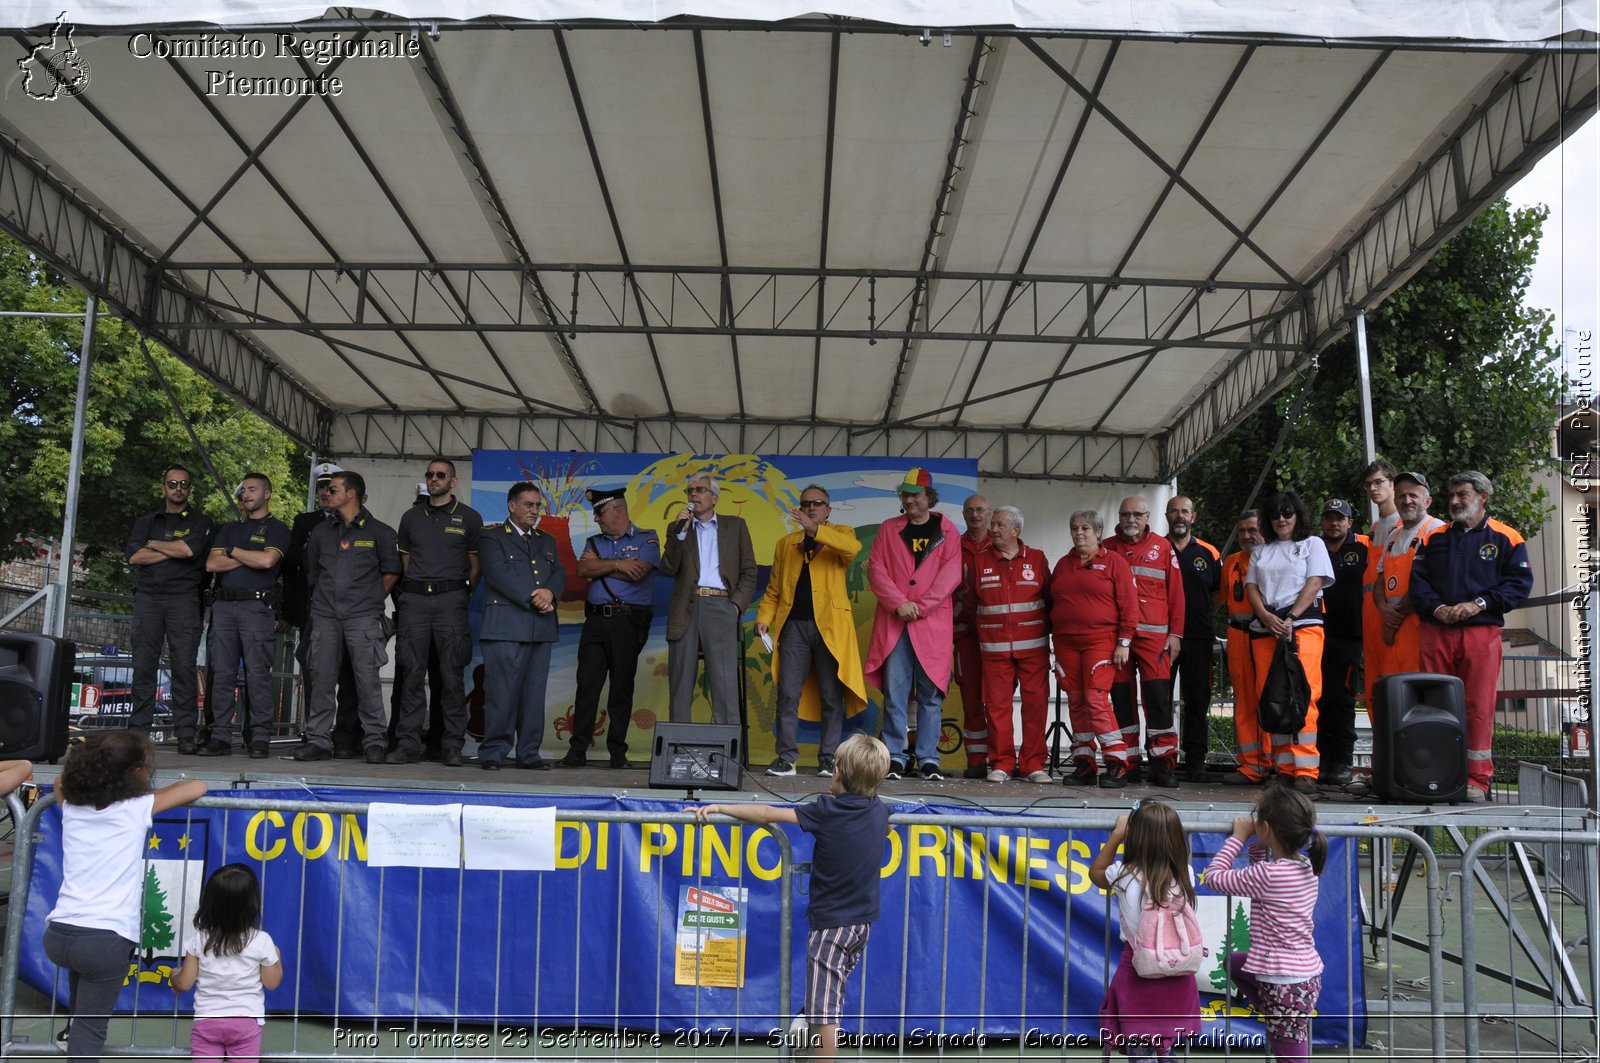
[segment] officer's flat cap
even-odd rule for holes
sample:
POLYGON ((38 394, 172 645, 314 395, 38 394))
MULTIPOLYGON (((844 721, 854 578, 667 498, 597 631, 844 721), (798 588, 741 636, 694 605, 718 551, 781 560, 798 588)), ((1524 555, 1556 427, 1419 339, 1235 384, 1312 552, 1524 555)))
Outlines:
POLYGON ((624 499, 625 491, 620 489, 603 490, 589 489, 586 493, 586 498, 597 516, 607 503, 624 499))
POLYGON ((345 472, 340 466, 331 462, 320 462, 315 467, 315 480, 319 481, 329 479, 336 474, 345 472))

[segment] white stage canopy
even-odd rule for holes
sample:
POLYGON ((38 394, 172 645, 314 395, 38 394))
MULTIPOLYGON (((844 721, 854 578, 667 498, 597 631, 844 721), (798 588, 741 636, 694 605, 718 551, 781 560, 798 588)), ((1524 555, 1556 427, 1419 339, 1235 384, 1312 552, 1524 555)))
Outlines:
POLYGON ((877 454, 975 457, 986 476, 1164 482, 1279 388, 1596 108, 1595 5, 1548 3, 1059 4, 861 4, 831 15, 750 3, 687 11, 652 5, 442 4, 355 16, 288 3, 88 4, 68 10, 23 0, 0 117, 0 224, 237 396, 319 452, 341 457, 461 456, 474 448, 877 454))

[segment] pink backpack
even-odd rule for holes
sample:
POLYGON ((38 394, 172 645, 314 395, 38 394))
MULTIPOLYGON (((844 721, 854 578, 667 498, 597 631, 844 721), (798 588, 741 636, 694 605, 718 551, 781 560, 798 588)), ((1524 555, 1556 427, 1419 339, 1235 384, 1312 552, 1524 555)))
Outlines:
POLYGON ((1132 948, 1135 972, 1145 978, 1192 976, 1201 969, 1210 951, 1204 947, 1198 918, 1179 889, 1174 889, 1166 906, 1152 907, 1148 903, 1141 915, 1140 928, 1132 948))

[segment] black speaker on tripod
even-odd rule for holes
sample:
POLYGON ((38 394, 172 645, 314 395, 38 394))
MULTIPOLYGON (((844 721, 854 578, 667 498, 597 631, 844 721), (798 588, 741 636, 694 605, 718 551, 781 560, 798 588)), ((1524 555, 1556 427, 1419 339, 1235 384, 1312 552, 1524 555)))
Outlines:
POLYGON ((1386 801, 1453 804, 1467 799, 1467 750, 1464 689, 1459 677, 1427 673, 1399 673, 1380 677, 1374 685, 1373 752, 1373 776, 1375 789, 1386 801))
POLYGON ((54 762, 66 752, 71 695, 76 648, 73 642, 44 635, 0 632, 0 758, 54 762))

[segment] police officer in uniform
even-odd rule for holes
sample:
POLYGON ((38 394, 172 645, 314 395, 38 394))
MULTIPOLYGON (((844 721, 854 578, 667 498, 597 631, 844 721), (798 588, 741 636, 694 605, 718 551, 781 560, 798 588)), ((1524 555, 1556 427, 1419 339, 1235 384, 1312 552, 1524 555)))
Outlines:
POLYGON ((125 548, 125 559, 137 568, 133 615, 133 703, 128 728, 149 732, 155 719, 155 698, 163 644, 169 652, 172 706, 180 753, 197 753, 196 730, 199 723, 197 661, 202 625, 201 589, 205 576, 205 560, 213 532, 213 522, 190 502, 192 476, 182 465, 172 465, 164 471, 161 485, 163 509, 137 519, 125 548))
POLYGON ((293 755, 296 761, 329 760, 333 755, 333 729, 336 713, 336 686, 341 655, 348 654, 352 666, 367 763, 382 763, 385 751, 385 719, 379 670, 387 662, 386 639, 381 624, 385 601, 401 574, 396 532, 365 509, 365 481, 358 473, 343 471, 333 475, 326 497, 333 519, 313 529, 306 546, 306 575, 310 590, 312 690, 306 724, 306 743, 293 755))
POLYGON ((541 758, 546 688, 553 645, 560 633, 556 608, 565 586, 565 571, 559 561, 556 539, 536 527, 543 497, 534 483, 514 483, 508 493, 508 520, 485 526, 480 544, 480 571, 487 588, 479 635, 485 673, 484 738, 478 749, 478 762, 484 770, 497 770, 514 749, 516 767, 547 771, 551 765, 541 758))
POLYGON ((427 710, 429 651, 436 651, 443 684, 442 710, 444 727, 440 750, 446 766, 461 766, 466 720, 463 670, 470 657, 471 636, 468 621, 468 601, 479 574, 478 550, 483 521, 476 510, 454 498, 457 479, 454 463, 435 457, 426 469, 427 503, 414 505, 401 518, 398 539, 403 568, 397 650, 402 678, 401 711, 395 732, 395 746, 385 758, 388 763, 403 764, 421 761, 427 710))
MULTIPOLYGON (((315 509, 297 515, 291 524, 289 548, 282 568, 284 624, 299 629, 295 655, 302 679, 302 725, 309 714, 309 701, 314 684, 310 655, 312 622, 309 607, 310 596, 305 573, 306 545, 312 530, 334 519, 328 506, 333 476, 343 471, 337 464, 325 461, 314 466, 314 479, 317 504, 315 509)), ((343 655, 340 662, 337 681, 337 707, 333 736, 334 758, 345 759, 362 756, 363 739, 358 711, 354 677, 348 656, 343 655)))
POLYGON ((279 595, 278 574, 289 544, 290 528, 270 514, 271 482, 264 474, 253 472, 245 474, 237 491, 241 518, 219 528, 206 561, 206 571, 218 574, 212 609, 208 659, 220 681, 214 684, 210 706, 213 717, 210 739, 198 751, 201 756, 231 755, 236 669, 242 656, 244 663, 248 717, 242 728, 250 758, 262 759, 267 756, 275 705, 271 675, 279 595))
POLYGON ((577 575, 589 581, 578 655, 576 689, 570 750, 560 763, 565 767, 585 767, 589 747, 593 744, 600 693, 609 676, 607 748, 612 769, 627 768, 627 734, 633 710, 633 694, 638 657, 649 635, 653 615, 651 579, 662 557, 657 532, 639 528, 631 522, 623 490, 590 490, 586 493, 601 531, 589 538, 577 564, 577 575))

